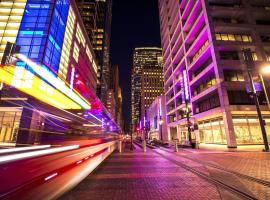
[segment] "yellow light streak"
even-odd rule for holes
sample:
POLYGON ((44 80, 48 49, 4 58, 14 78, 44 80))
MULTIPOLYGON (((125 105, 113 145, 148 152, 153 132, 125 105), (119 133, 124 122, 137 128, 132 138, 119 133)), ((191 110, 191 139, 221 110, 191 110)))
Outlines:
MULTIPOLYGON (((65 95, 48 84, 42 80, 38 77, 32 74, 33 76, 31 80, 31 86, 30 88, 28 84, 26 88, 22 85, 24 84, 23 80, 21 85, 16 85, 18 90, 36 98, 41 101, 56 107, 58 107, 62 109, 82 109, 82 107, 73 101, 65 95), (45 85, 46 89, 43 89, 45 85)), ((13 66, 2 66, 4 67, 0 67, 0 82, 2 82, 8 85, 12 86, 14 81, 15 67, 13 66)), ((32 73, 28 71, 27 71, 27 73, 32 73)))

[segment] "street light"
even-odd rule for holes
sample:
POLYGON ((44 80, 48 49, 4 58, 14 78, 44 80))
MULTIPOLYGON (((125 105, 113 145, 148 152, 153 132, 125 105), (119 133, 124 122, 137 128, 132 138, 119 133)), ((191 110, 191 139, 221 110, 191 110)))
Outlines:
POLYGON ((269 109, 270 111, 270 104, 267 91, 266 88, 265 83, 263 78, 263 74, 270 74, 270 65, 269 65, 265 67, 261 70, 261 73, 259 73, 259 78, 263 88, 264 93, 267 103, 269 109))
POLYGON ((268 142, 267 137, 265 126, 265 122, 263 119, 259 103, 258 96, 254 87, 254 84, 253 79, 251 74, 254 67, 254 64, 251 49, 244 49, 243 52, 246 64, 250 87, 250 92, 252 96, 253 97, 257 112, 260 125, 263 138, 265 149, 265 151, 269 152, 269 146, 268 142))

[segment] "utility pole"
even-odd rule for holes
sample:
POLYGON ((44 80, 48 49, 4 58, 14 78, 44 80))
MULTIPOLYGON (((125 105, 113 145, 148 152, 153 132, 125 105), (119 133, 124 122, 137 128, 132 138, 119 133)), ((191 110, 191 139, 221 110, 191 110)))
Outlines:
POLYGON ((263 119, 261 112, 259 103, 258 96, 254 87, 254 84, 252 76, 252 69, 254 68, 254 64, 252 56, 252 53, 250 49, 244 49, 243 52, 246 63, 247 70, 249 81, 250 87, 250 91, 255 103, 256 108, 259 121, 263 138, 265 149, 265 151, 269 152, 269 146, 268 142, 267 137, 265 126, 265 122, 263 119))

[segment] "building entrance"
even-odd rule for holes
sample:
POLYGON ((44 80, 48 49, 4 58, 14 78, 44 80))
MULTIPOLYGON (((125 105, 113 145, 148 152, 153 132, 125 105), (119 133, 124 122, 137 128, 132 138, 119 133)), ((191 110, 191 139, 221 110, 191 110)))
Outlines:
POLYGON ((12 143, 16 141, 16 139, 18 132, 21 115, 21 111, 15 112, 4 111, 0 111, 0 142, 7 143, 12 143))

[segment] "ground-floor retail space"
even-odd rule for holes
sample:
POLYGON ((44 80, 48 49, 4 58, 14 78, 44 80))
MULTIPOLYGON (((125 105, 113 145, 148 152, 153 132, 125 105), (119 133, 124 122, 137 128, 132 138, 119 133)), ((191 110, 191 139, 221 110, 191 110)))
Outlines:
MULTIPOLYGON (((259 122, 257 115, 250 115, 244 114, 242 115, 232 115, 233 127, 233 132, 230 134, 235 134, 235 137, 237 145, 259 144, 263 144, 263 139, 259 122)), ((197 121, 198 129, 194 131, 192 128, 191 135, 192 139, 202 144, 208 144, 227 145, 227 135, 225 131, 225 127, 223 119, 221 115, 220 117, 211 118, 197 121)), ((188 130, 187 125, 184 121, 180 124, 176 125, 176 129, 169 128, 170 134, 175 137, 177 134, 177 139, 183 144, 188 142, 188 130)), ((270 116, 263 116, 265 122, 268 141, 270 141, 270 116)))
POLYGON ((22 113, 23 112, 19 109, 5 109, 7 110, 1 109, 0 112, 0 142, 3 143, 15 143, 18 133, 20 121, 22 113))

